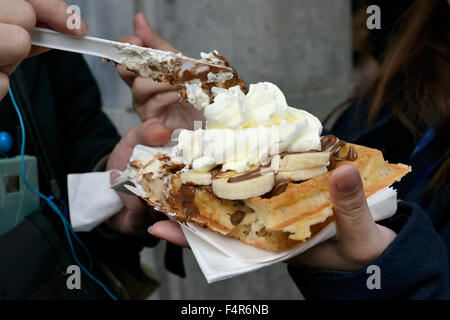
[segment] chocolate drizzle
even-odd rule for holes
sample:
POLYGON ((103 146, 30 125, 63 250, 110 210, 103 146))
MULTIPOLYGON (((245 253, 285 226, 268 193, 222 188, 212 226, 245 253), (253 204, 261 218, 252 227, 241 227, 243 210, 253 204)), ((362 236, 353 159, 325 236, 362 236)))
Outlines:
POLYGON ((184 213, 187 219, 188 219, 194 216, 198 216, 199 215, 199 211, 194 201, 195 199, 195 195, 196 189, 194 186, 186 184, 182 184, 179 191, 179 195, 184 213))
POLYGON ((221 168, 219 167, 217 167, 215 168, 210 171, 212 178, 213 179, 220 174, 221 174, 221 168))
POLYGON ((337 138, 333 135, 329 135, 322 138, 321 141, 322 146, 322 150, 327 149, 331 147, 330 152, 330 158, 329 162, 331 162, 327 168, 329 172, 330 171, 336 168, 337 162, 344 161, 355 161, 357 158, 357 154, 354 150, 352 146, 350 146, 349 150, 346 156, 343 158, 338 157, 338 154, 342 147, 344 147, 347 142, 340 140, 336 142, 337 138))
POLYGON ((253 179, 266 174, 274 174, 273 170, 269 167, 260 167, 258 168, 238 176, 230 177, 227 182, 230 183, 235 183, 253 179))
POLYGON ((293 180, 291 179, 283 179, 277 181, 271 191, 270 191, 261 197, 266 198, 271 198, 275 196, 279 195, 286 191, 287 188, 289 184, 293 182, 293 180))
POLYGON ((280 156, 282 160, 286 155, 295 154, 302 154, 316 152, 322 152, 333 146, 337 148, 337 147, 341 147, 346 143, 340 141, 336 143, 337 139, 338 140, 336 136, 332 135, 329 135, 321 137, 321 149, 320 151, 316 150, 303 151, 297 152, 287 152, 287 151, 280 153, 280 156))
MULTIPOLYGON (((321 137, 321 152, 329 150, 330 153, 329 166, 327 167, 328 171, 335 169, 337 163, 341 161, 355 161, 358 156, 351 145, 347 154, 344 158, 338 157, 339 152, 341 148, 345 146, 346 142, 338 139, 335 135, 328 135, 321 137)), ((289 184, 294 182, 289 179, 284 179, 276 182, 272 190, 261 197, 266 198, 270 198, 278 195, 284 192, 289 184)), ((280 153, 280 157, 282 158, 287 155, 292 154, 297 154, 315 152, 320 152, 316 150, 310 150, 312 151, 300 152, 286 152, 280 153)), ((259 169, 253 170, 255 171, 259 169)))
POLYGON ((246 212, 240 210, 236 210, 230 217, 230 222, 231 222, 233 226, 239 225, 244 218, 246 214, 246 212))
POLYGON ((328 136, 323 136, 321 139, 321 150, 324 151, 332 146, 336 143, 337 139, 337 137, 333 135, 326 135, 328 136))
MULTIPOLYGON (((173 77, 168 81, 172 84, 176 84, 175 80, 181 83, 190 83, 194 80, 200 80, 202 89, 209 95, 210 101, 212 103, 214 98, 212 93, 212 89, 214 86, 227 89, 239 85, 243 93, 247 93, 247 86, 243 80, 238 75, 235 69, 231 67, 229 63, 225 57, 215 52, 210 53, 222 62, 218 62, 210 60, 206 61, 212 64, 204 71, 199 72, 197 69, 201 69, 196 65, 188 70, 184 70, 179 80, 175 77, 174 81, 173 77), (208 73, 219 74, 224 71, 233 73, 233 77, 221 83, 215 82, 210 82, 208 78, 208 73)), ((182 87, 180 90, 180 97, 187 102, 189 100, 187 95, 186 88, 182 87)), ((204 68, 204 65, 199 66, 204 68)))
POLYGON ((321 152, 317 150, 309 150, 307 151, 291 152, 286 151, 279 154, 281 159, 283 159, 286 155, 297 154, 302 154, 316 152, 321 152))
POLYGON ((206 186, 202 186, 202 189, 209 193, 214 194, 213 191, 212 186, 210 185, 204 185, 206 186))

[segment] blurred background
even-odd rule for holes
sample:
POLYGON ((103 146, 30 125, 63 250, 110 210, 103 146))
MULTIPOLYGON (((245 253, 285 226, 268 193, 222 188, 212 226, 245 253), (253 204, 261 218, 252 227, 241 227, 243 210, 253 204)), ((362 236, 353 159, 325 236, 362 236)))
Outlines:
MULTIPOLYGON (((70 0, 69 3, 79 5, 84 19, 88 22, 90 29, 89 35, 114 40, 133 34, 133 16, 140 11, 148 18, 153 28, 171 44, 189 56, 196 58, 201 51, 207 52, 216 49, 227 58, 247 84, 263 81, 273 82, 284 92, 289 105, 310 111, 322 119, 337 105, 347 98, 364 83, 377 68, 377 61, 385 45, 386 36, 381 31, 369 33, 365 23, 367 18, 366 9, 369 4, 362 0, 238 0, 70 0), (369 45, 373 35, 379 37, 369 45)), ((184 250, 184 258, 187 277, 182 279, 165 271, 163 262, 165 245, 162 241, 157 247, 143 250, 141 255, 143 264, 151 269, 161 285, 148 299, 298 299, 302 296, 291 280, 283 263, 242 276, 208 285, 190 250, 184 250)), ((123 134, 140 121, 133 111, 130 90, 119 78, 112 63, 101 62, 98 58, 85 56, 100 87, 105 110, 123 134)), ((371 4, 381 4, 387 6, 397 6, 390 1, 371 1, 371 4)), ((406 0, 394 2, 402 4, 406 0)))

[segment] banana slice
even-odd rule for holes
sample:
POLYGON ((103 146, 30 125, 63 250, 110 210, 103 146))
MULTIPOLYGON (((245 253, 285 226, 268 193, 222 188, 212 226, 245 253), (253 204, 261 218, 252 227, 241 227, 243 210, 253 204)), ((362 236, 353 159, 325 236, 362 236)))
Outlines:
POLYGON ((280 159, 279 168, 280 171, 294 171, 306 169, 314 168, 322 166, 328 166, 329 164, 330 152, 310 152, 306 153, 297 153, 287 154, 282 158, 280 159))
POLYGON ((180 176, 181 182, 184 184, 205 185, 210 185, 212 181, 212 176, 210 172, 203 172, 192 170, 189 170, 182 172, 180 176))
POLYGON ((273 171, 269 169, 270 170, 264 170, 264 174, 230 183, 228 180, 233 177, 235 178, 246 173, 226 172, 215 177, 212 181, 212 185, 213 193, 220 198, 231 200, 242 200, 257 196, 260 196, 272 190, 274 183, 274 175, 273 171))
POLYGON ((276 174, 275 179, 277 181, 285 179, 291 179, 294 181, 303 181, 314 177, 327 172, 328 171, 326 166, 321 166, 321 167, 292 171, 281 171, 276 174))

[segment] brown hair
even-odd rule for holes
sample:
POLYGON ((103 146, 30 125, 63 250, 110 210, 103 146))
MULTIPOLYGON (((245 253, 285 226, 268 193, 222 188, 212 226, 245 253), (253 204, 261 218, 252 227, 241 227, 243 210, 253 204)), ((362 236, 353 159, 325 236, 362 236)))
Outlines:
POLYGON ((431 125, 437 130, 448 123, 450 108, 450 55, 449 46, 450 40, 448 24, 449 5, 446 0, 416 0, 401 20, 399 34, 387 50, 378 74, 360 96, 371 97, 367 124, 369 125, 375 122, 382 106, 387 102, 400 121, 416 136, 421 133, 426 125, 431 125))
MULTIPOLYGON (((360 106, 365 98, 370 100, 366 125, 371 125, 376 121, 383 106, 387 104, 405 127, 409 129, 416 139, 428 124, 438 131, 447 131, 450 111, 450 50, 449 5, 446 0, 416 0, 399 21, 396 31, 397 36, 393 38, 384 56, 380 67, 373 79, 362 91, 338 106, 332 112, 351 102, 356 102, 360 106)), ((450 158, 447 158, 444 162, 431 181, 430 187, 441 191, 448 180, 448 173, 450 169, 450 158)), ((331 116, 327 116, 324 121, 328 121, 331 116)))

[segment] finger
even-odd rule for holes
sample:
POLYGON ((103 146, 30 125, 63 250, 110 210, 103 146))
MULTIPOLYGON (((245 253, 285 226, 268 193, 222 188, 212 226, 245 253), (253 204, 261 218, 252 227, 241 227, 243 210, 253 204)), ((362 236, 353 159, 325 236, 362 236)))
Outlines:
POLYGON ((0 28, 2 31, 0 34, 0 43, 3 45, 0 45, 0 70, 8 74, 12 73, 17 66, 22 60, 26 58, 30 50, 31 46, 31 40, 30 35, 25 29, 21 27, 16 25, 6 24, 0 23, 0 28))
POLYGON ((171 51, 177 53, 180 52, 177 50, 166 41, 159 36, 151 27, 148 21, 142 13, 138 13, 135 17, 134 21, 135 35, 141 39, 142 39, 144 46, 151 48, 168 51, 171 51))
POLYGON ((154 221, 150 214, 148 214, 147 209, 143 203, 136 197, 122 194, 118 193, 122 200, 124 201, 125 205, 120 211, 107 220, 107 225, 115 231, 123 234, 146 235, 146 230, 149 225, 154 221))
POLYGON ((171 132, 162 124, 161 124, 154 119, 151 119, 147 121, 136 127, 129 132, 126 137, 126 142, 129 146, 133 148, 139 144, 149 146, 160 146, 164 144, 170 140, 171 132))
MULTIPOLYGON (((130 71, 126 68, 123 66, 119 64, 117 64, 117 69, 120 76, 127 84, 127 85, 131 87, 132 86, 134 81, 138 75, 134 72, 130 71)), ((139 46, 143 46, 142 40, 140 38, 133 36, 129 36, 120 39, 119 42, 127 43, 139 46)))
POLYGON ((168 241, 174 244, 188 248, 190 247, 187 241, 179 224, 175 222, 165 220, 167 221, 161 221, 154 224, 149 228, 149 233, 154 236, 168 241))
POLYGON ((68 4, 61 0, 27 0, 32 5, 34 9, 36 14, 37 20, 44 23, 48 25, 53 29, 60 32, 77 36, 84 36, 88 31, 88 27, 85 21, 80 16, 80 27, 78 30, 77 28, 72 30, 67 27, 67 20, 72 13, 71 12, 67 13, 68 4))
MULTIPOLYGON (((108 226, 112 229, 123 234, 138 234, 145 235, 149 225, 154 222, 153 217, 148 213, 148 209, 142 201, 135 196, 129 195, 120 192, 116 192, 124 204, 124 207, 107 221, 108 226)), ((110 176, 110 184, 112 185, 116 183, 116 179, 121 175, 116 171, 111 171, 110 176)))
MULTIPOLYGON (((288 264, 303 268, 307 268, 329 270, 355 270, 360 268, 367 263, 357 260, 349 259, 344 255, 342 255, 341 251, 338 247, 340 242, 332 240, 328 240, 316 246, 287 261, 288 264)), ((366 261, 373 261, 371 259, 366 261)))
POLYGON ((119 75, 126 84, 131 88, 134 82, 134 81, 138 76, 137 74, 131 71, 130 71, 125 67, 121 65, 117 64, 116 68, 119 74, 119 75))
MULTIPOLYGON (((28 56, 28 57, 32 57, 43 53, 51 50, 51 49, 44 47, 37 46, 33 45, 28 56)), ((37 21, 36 23, 36 27, 42 28, 51 29, 51 27, 43 22, 37 21)))
POLYGON ((0 21, 1 23, 17 25, 21 27, 30 32, 32 31, 36 24, 36 17, 33 6, 29 3, 25 1, 21 0, 4 0, 0 2, 0 21))
POLYGON ((176 91, 165 92, 159 93, 155 95, 144 104, 135 104, 135 109, 143 121, 162 115, 164 113, 164 109, 168 108, 171 105, 178 102, 179 98, 179 93, 176 91))
POLYGON ((358 169, 350 165, 345 165, 336 169, 330 178, 329 187, 330 198, 332 202, 334 211, 336 215, 337 233, 340 241, 349 245, 363 243, 370 243, 373 239, 378 234, 376 225, 370 213, 367 203, 366 196, 364 191, 362 181, 358 169))
POLYGON ((288 264, 293 265, 298 267, 302 267, 322 269, 336 269, 337 265, 342 265, 343 260, 337 250, 335 241, 331 240, 328 240, 316 246, 287 261, 288 264))
POLYGON ((143 43, 141 39, 135 36, 127 36, 122 38, 121 39, 120 37, 119 42, 126 43, 138 46, 143 46, 143 43))
POLYGON ((119 172, 113 170, 112 172, 111 170, 110 177, 110 184, 113 185, 117 182, 116 181, 120 176, 119 172))
POLYGON ((35 46, 33 45, 31 48, 30 53, 29 51, 28 57, 32 57, 43 53, 51 50, 51 49, 43 47, 35 46))
POLYGON ((9 87, 9 80, 8 76, 4 73, 0 72, 0 101, 7 95, 9 87))
POLYGON ((138 77, 135 80, 132 87, 133 96, 138 104, 141 104, 145 102, 153 95, 157 93, 171 91, 178 91, 178 87, 172 86, 170 84, 157 82, 149 78, 138 77))

